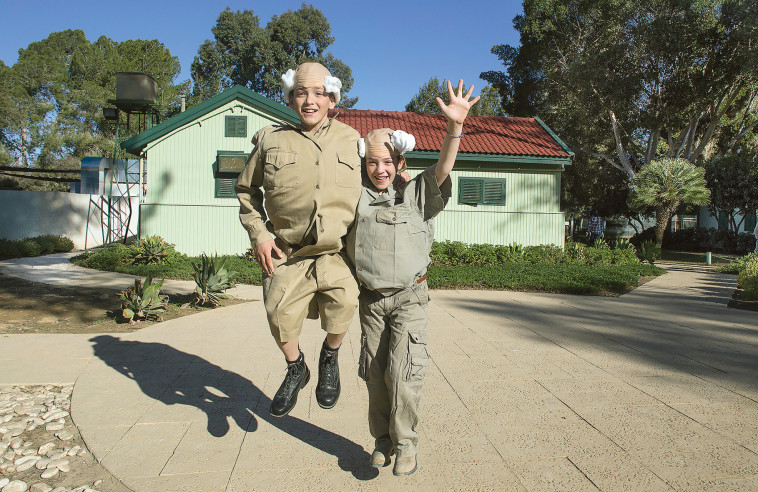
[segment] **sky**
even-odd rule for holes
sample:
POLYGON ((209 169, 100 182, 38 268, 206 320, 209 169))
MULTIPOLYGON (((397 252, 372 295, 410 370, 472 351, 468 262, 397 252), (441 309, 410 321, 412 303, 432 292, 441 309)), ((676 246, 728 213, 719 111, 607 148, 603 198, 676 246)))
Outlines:
MULTIPOLYGON (((356 109, 402 110, 423 84, 433 76, 454 81, 462 78, 467 85, 475 84, 474 94, 487 83, 478 78, 480 73, 489 70, 500 70, 504 67, 490 50, 496 44, 518 45, 519 39, 511 20, 522 11, 521 2, 512 0, 386 0, 379 2, 313 0, 310 4, 322 11, 330 23, 335 41, 327 50, 351 67, 355 83, 348 97, 359 97, 356 109)), ((211 31, 220 12, 228 6, 234 11, 252 9, 259 18, 261 26, 265 26, 272 16, 300 8, 303 2, 290 0, 264 1, 163 0, 119 2, 80 0, 0 0, 0 16, 4 21, 0 33, 0 60, 10 67, 18 59, 18 50, 47 37, 50 33, 70 29, 81 29, 91 43, 103 35, 117 41, 132 39, 158 39, 180 60, 182 72, 175 83, 190 79, 190 66, 202 42, 213 37, 211 31)))

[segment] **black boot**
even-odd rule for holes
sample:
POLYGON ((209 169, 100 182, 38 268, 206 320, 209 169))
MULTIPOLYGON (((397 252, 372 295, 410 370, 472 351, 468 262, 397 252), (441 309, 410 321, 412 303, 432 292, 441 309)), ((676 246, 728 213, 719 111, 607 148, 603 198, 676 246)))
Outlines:
POLYGON ((298 392, 308 383, 310 376, 310 372, 305 362, 301 351, 298 359, 293 362, 287 361, 287 373, 284 380, 272 401, 270 409, 270 414, 275 417, 282 417, 288 414, 294 407, 297 401, 298 392))
POLYGON ((316 389, 316 399, 320 407, 327 409, 333 408, 336 404, 340 394, 340 382, 338 360, 338 349, 331 349, 325 340, 321 350, 319 361, 319 374, 318 383, 316 389))

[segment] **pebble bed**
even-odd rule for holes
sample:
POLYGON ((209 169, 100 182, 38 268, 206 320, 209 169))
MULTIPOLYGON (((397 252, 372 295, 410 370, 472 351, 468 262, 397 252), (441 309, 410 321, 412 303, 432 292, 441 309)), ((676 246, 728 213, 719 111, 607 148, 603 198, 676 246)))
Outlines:
POLYGON ((0 492, 99 492, 95 488, 102 480, 73 487, 58 485, 67 482, 66 476, 75 466, 86 466, 88 451, 84 447, 69 414, 73 386, 20 386, 0 387, 0 492))

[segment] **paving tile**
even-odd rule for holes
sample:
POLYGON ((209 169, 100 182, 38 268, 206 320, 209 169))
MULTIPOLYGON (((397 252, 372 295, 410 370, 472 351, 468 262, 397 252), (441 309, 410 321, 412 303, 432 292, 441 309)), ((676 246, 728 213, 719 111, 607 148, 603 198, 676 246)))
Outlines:
POLYGON ((133 426, 100 462, 117 477, 122 479, 131 478, 158 477, 186 432, 190 424, 185 422, 178 423, 142 424, 133 426))

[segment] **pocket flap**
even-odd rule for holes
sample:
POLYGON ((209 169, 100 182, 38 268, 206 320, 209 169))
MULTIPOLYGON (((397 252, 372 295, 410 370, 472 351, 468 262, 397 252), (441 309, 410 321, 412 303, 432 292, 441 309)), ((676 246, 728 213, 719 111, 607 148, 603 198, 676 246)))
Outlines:
POLYGON ((377 212, 377 222, 388 224, 402 224, 407 223, 410 219, 409 213, 406 211, 395 209, 388 209, 377 212))
POLYGON ((427 344, 427 338, 426 334, 421 335, 419 334, 409 332, 409 340, 413 343, 425 345, 427 344))
POLYGON ((337 153, 337 161, 347 166, 351 169, 355 169, 360 166, 360 157, 355 153, 337 153))
POLYGON ((266 163, 272 165, 278 170, 285 166, 290 165, 296 163, 297 159, 297 155, 295 152, 285 151, 268 151, 266 154, 266 163))

